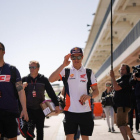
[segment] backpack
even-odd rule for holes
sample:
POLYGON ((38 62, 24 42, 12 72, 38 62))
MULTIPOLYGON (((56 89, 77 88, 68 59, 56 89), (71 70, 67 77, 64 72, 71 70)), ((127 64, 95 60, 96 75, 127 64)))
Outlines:
MULTIPOLYGON (((64 108, 65 106, 65 100, 66 92, 66 88, 68 88, 68 84, 67 81, 70 73, 70 69, 69 68, 65 68, 65 78, 62 78, 63 82, 65 88, 64 99, 62 102, 61 100, 57 95, 57 98, 60 104, 62 104, 61 107, 64 108)), ((93 70, 86 68, 86 72, 88 80, 87 85, 87 93, 90 94, 89 92, 91 83, 91 77, 90 79, 92 71, 93 70)), ((91 100, 91 106, 92 104, 92 98, 91 100)), ((93 112, 93 108, 92 106, 92 110, 93 112)), ((59 94, 60 96, 60 93, 59 94)))
POLYGON ((14 91, 14 94, 16 98, 18 101, 18 105, 20 112, 22 109, 22 108, 19 98, 18 92, 15 84, 16 82, 17 77, 16 72, 16 67, 11 65, 10 66, 11 75, 10 82, 12 83, 14 91))
POLYGON ((11 76, 10 81, 12 83, 14 90, 14 92, 16 99, 20 100, 19 99, 18 92, 15 85, 17 76, 16 73, 16 68, 17 67, 10 65, 11 76))

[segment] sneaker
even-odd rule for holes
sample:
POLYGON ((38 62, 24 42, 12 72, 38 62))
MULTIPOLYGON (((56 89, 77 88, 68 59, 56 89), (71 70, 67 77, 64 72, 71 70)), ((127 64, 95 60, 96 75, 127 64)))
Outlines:
POLYGON ((21 134, 19 128, 17 128, 17 136, 19 136, 21 134))
POLYGON ((115 130, 113 126, 112 128, 112 132, 115 132, 115 130))
POLYGON ((27 128, 26 121, 25 121, 21 118, 17 118, 18 123, 18 127, 20 131, 20 132, 25 139, 27 136, 27 128))
POLYGON ((35 138, 34 131, 34 125, 32 121, 31 120, 27 122, 27 135, 28 135, 33 138, 35 138))
POLYGON ((109 128, 108 132, 111 132, 111 129, 109 128))
POLYGON ((140 133, 140 131, 138 130, 135 131, 138 133, 140 133))

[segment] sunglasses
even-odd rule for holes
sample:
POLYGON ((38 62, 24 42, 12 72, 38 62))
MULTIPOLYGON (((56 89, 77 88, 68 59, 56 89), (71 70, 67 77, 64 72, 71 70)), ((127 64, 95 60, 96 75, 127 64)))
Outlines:
POLYGON ((73 60, 76 60, 76 58, 79 60, 81 60, 83 56, 71 56, 72 61, 73 60))
POLYGON ((0 48, 0 50, 3 50, 3 48, 0 48))
POLYGON ((34 66, 30 66, 29 69, 36 69, 38 67, 34 66))
POLYGON ((106 87, 110 87, 111 85, 112 84, 107 84, 106 87))

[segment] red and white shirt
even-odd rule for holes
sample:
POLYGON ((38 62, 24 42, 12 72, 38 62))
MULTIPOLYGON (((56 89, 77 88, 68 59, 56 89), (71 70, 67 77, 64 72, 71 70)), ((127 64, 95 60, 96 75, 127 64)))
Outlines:
MULTIPOLYGON (((87 112, 91 111, 90 99, 89 101, 87 100, 84 105, 81 105, 79 101, 81 96, 84 94, 88 94, 87 91, 87 84, 88 80, 86 72, 86 68, 83 67, 83 66, 78 70, 76 69, 72 66, 70 69, 70 73, 68 79, 68 89, 66 89, 66 105, 64 109, 66 111, 78 113, 87 112)), ((93 83, 89 86, 92 86, 97 85, 97 82, 95 77, 93 73, 91 75, 91 83, 93 83)), ((62 81, 62 77, 66 76, 65 75, 65 69, 63 69, 60 74, 60 77, 62 81)))

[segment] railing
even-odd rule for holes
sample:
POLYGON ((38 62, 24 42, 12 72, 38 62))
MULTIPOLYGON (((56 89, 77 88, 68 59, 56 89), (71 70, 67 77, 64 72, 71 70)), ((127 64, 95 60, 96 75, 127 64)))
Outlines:
MULTIPOLYGON (((135 26, 126 37, 120 44, 116 50, 114 51, 113 56, 113 61, 114 61, 128 48, 129 48, 130 45, 139 37, 140 37, 140 20, 135 26)), ((95 75, 97 79, 98 77, 99 75, 100 77, 101 72, 102 74, 104 70, 111 65, 111 56, 110 56, 101 67, 95 75)))
MULTIPOLYGON (((90 51, 89 55, 88 56, 84 65, 86 65, 87 62, 89 58, 94 47, 97 40, 104 25, 104 23, 105 23, 108 16, 111 10, 111 1, 110 3, 107 10, 102 22, 98 32, 95 39, 90 51)), ((113 5, 115 0, 112 0, 112 7, 113 5)))

